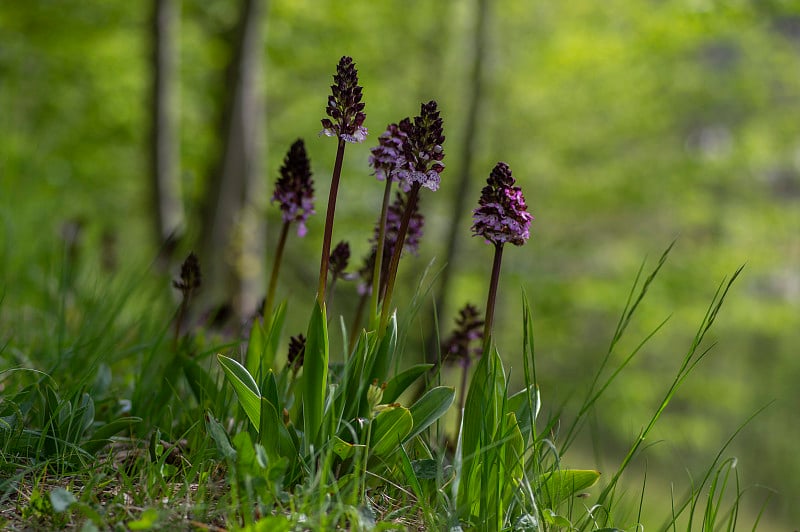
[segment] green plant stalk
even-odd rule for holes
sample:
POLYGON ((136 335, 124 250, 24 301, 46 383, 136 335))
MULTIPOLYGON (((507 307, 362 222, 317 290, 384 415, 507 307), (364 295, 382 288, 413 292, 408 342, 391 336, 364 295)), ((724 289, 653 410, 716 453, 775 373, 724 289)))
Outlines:
POLYGON ((366 487, 367 467, 369 456, 372 432, 372 423, 374 419, 371 412, 370 415, 370 422, 367 428, 367 433, 365 445, 360 461, 358 475, 359 480, 357 487, 357 494, 360 495, 360 502, 366 501, 366 487))
POLYGON ((289 227, 292 222, 284 220, 277 246, 275 251, 269 285, 262 313, 264 320, 266 332, 270 330, 273 310, 274 301, 282 258, 288 234, 289 227))
POLYGON ((331 243, 336 201, 340 179, 346 141, 339 137, 336 157, 333 171, 327 209, 320 269, 319 285, 317 297, 320 307, 325 303, 326 290, 328 273, 331 243))
POLYGON ((493 321, 496 297, 502 259, 503 243, 496 243, 489 291, 487 299, 483 338, 484 336, 484 351, 488 350, 491 340, 491 336, 493 328, 493 321))
MULTIPOLYGON (((421 185, 419 183, 415 183, 408 194, 408 202, 406 206, 398 233, 397 240, 387 274, 386 288, 383 300, 380 322, 380 330, 382 334, 388 322, 392 296, 401 254, 403 249, 409 223, 412 214, 416 206, 421 185)), ((376 263, 378 258, 376 255, 376 263)))
POLYGON ((387 176, 386 181, 382 206, 379 222, 379 227, 378 240, 376 244, 376 253, 375 257, 372 284, 370 324, 370 329, 375 329, 378 312, 378 306, 381 294, 381 278, 382 266, 385 243, 385 238, 386 222, 388 207, 391 196, 391 186, 392 182, 391 177, 387 176))

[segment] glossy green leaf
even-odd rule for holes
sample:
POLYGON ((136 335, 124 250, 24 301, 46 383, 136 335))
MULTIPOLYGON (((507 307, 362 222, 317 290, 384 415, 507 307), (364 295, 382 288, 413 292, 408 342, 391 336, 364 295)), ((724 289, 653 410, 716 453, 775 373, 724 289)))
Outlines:
POLYGON ((383 395, 383 403, 390 403, 395 402, 400 395, 415 381, 422 375, 433 368, 434 364, 417 364, 399 373, 389 380, 383 395))
POLYGON ((249 419, 255 428, 258 429, 260 425, 260 392, 254 379, 246 369, 234 359, 218 354, 217 357, 226 377, 236 392, 238 400, 249 419))
POLYGON ((405 407, 400 406, 398 407, 390 407, 378 414, 372 421, 372 428, 370 450, 374 455, 383 455, 395 451, 401 443, 411 431, 413 426, 413 418, 411 412, 405 407))
POLYGON ((321 432, 327 386, 329 352, 326 313, 324 304, 315 303, 308 328, 303 367, 304 377, 302 381, 303 416, 306 448, 321 441, 321 432))
POLYGON ((594 485, 598 480, 600 476, 600 472, 593 470, 557 470, 539 475, 537 482, 539 497, 540 507, 555 509, 561 502, 565 501, 576 494, 594 485))
POLYGON ((403 441, 406 441, 419 434, 426 429, 443 415, 445 414, 452 404, 455 396, 455 388, 441 386, 433 388, 426 393, 416 402, 409 408, 413 419, 413 428, 403 441))

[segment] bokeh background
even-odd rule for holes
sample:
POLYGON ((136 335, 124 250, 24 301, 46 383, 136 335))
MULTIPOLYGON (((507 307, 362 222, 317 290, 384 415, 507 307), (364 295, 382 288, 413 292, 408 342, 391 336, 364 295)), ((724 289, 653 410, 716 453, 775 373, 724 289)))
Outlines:
MULTIPOLYGON (((445 123, 447 164, 440 191, 421 198, 427 225, 419 256, 404 263, 402 275, 411 290, 431 258, 436 272, 447 263, 446 292, 436 308, 444 335, 459 307, 469 300, 483 308, 492 249, 469 235, 469 215, 489 170, 501 159, 511 166, 536 218, 528 245, 506 250, 498 313, 498 339, 507 367, 520 369, 522 289, 534 307, 539 380, 545 409, 570 418, 606 350, 636 272, 645 259, 648 271, 673 239, 676 245, 614 360, 618 360, 666 317, 669 321, 597 405, 591 423, 567 463, 613 471, 659 401, 687 349, 719 283, 745 264, 713 331, 714 350, 686 382, 660 422, 653 443, 634 464, 627 488, 636 502, 645 468, 648 474, 645 510, 656 527, 669 510, 670 490, 680 491, 707 468, 727 439, 759 408, 769 406, 746 426, 723 455, 737 457, 750 521, 767 497, 764 529, 786 530, 800 521, 800 416, 800 4, 790 0, 628 0, 553 2, 530 0, 384 0, 380 2, 186 0, 173 2, 170 118, 174 135, 175 215, 182 237, 174 256, 199 246, 208 262, 224 257, 221 279, 234 273, 252 277, 233 300, 242 307, 263 288, 264 262, 277 237, 279 214, 268 198, 284 154, 295 138, 304 137, 315 173, 318 211, 323 212, 335 143, 318 135, 334 68, 341 55, 353 55, 361 74, 370 138, 347 150, 335 238, 350 240, 355 264, 365 255, 382 190, 366 164, 370 149, 387 124, 418 113, 420 101, 438 100, 445 123), (257 131, 250 137, 254 168, 237 204, 255 214, 252 232, 243 221, 221 241, 235 251, 202 240, 221 160, 230 143, 226 110, 237 87, 235 64, 245 9, 256 4, 253 96, 257 131), (265 249, 247 255, 240 240, 258 234, 265 249), (453 226, 458 240, 448 246, 453 226)), ((152 145, 154 56, 153 1, 33 1, 0 3, 0 268, 6 313, 29 306, 59 272, 65 246, 76 254, 87 279, 137 272, 146 278, 162 246, 153 199, 152 145), (69 247, 79 233, 79 252, 69 247)), ((309 222, 309 236, 290 242, 281 293, 302 308, 312 305, 323 220, 319 215, 309 222)), ((342 314, 356 298, 354 287, 342 286, 336 302, 342 314)), ((430 330, 431 308, 419 312, 420 330, 430 330)), ((431 337, 410 338, 412 347, 422 354, 431 337)), ((430 299, 442 296, 442 277, 432 286, 430 299)))

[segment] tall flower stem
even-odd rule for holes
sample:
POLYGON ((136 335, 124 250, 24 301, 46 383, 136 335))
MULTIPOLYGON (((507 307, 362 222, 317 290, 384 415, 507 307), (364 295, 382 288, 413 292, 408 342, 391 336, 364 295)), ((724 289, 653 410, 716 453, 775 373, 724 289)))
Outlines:
POLYGON ((489 292, 487 300, 483 338, 484 340, 484 352, 489 347, 491 340, 495 303, 502 259, 503 242, 495 243, 495 251, 491 276, 489 292))
POLYGON ((375 327, 378 314, 378 306, 381 295, 381 276, 385 242, 387 213, 391 195, 391 189, 392 181, 387 176, 385 187, 381 213, 379 223, 378 239, 376 243, 376 252, 372 283, 370 324, 371 328, 375 327))
POLYGON ((280 267, 282 262, 282 257, 288 235, 288 232, 291 222, 284 221, 282 227, 278 243, 274 255, 271 275, 266 298, 262 312, 267 331, 271 324, 274 301, 280 267))
POLYGON ((335 209, 344 154, 345 142, 342 138, 338 138, 338 147, 332 177, 327 209, 322 251, 320 271, 319 286, 317 296, 321 307, 325 301, 330 253, 335 209))
MULTIPOLYGON (((389 313, 394 286, 400 258, 402 253, 410 220, 415 209, 421 184, 415 182, 408 194, 407 203, 399 229, 397 239, 387 274, 386 290, 383 299, 383 303, 380 322, 380 331, 383 331, 388 323, 389 313)), ((378 258, 376 255, 376 263, 378 258)))

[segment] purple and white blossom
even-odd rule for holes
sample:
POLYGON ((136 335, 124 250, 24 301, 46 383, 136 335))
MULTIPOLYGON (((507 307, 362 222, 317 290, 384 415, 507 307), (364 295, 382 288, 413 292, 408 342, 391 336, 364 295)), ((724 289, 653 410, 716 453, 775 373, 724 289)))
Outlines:
POLYGON ((515 180, 507 163, 498 162, 487 180, 487 184, 482 190, 478 208, 474 210, 472 230, 475 236, 481 236, 495 245, 501 245, 508 242, 518 246, 524 244, 530 237, 529 229, 533 217, 527 210, 525 199, 520 188, 514 186, 515 180))

